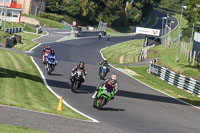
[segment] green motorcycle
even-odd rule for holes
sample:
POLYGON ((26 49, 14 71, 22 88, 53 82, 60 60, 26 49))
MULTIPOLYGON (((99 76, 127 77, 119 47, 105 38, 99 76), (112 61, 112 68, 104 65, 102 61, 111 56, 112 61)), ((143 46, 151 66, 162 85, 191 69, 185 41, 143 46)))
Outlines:
MULTIPOLYGON (((114 91, 108 91, 112 89, 112 86, 108 84, 107 84, 105 85, 104 85, 100 88, 99 89, 98 94, 97 94, 95 99, 94 100, 93 107, 98 109, 98 110, 102 109, 102 107, 108 103, 111 99, 113 99, 115 94, 114 91)), ((97 88, 98 90, 98 85, 97 88)))

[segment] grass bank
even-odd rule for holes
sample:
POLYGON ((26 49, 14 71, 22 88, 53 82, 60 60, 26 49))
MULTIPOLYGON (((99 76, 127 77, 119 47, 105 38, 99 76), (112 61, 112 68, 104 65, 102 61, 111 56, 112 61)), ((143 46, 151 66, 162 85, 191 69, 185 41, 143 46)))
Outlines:
POLYGON ((3 133, 48 133, 46 132, 40 131, 31 129, 26 127, 16 126, 10 125, 0 124, 0 132, 3 133))
POLYGON ((30 33, 19 32, 21 33, 16 33, 16 35, 20 35, 22 37, 21 40, 22 38, 22 43, 16 43, 18 44, 14 46, 16 47, 14 48, 22 50, 27 51, 34 47, 34 46, 38 45, 38 43, 33 41, 31 41, 31 40, 36 38, 42 35, 38 34, 34 34, 30 33))
POLYGON ((137 62, 138 58, 139 55, 142 48, 142 45, 144 41, 145 40, 141 39, 139 40, 135 40, 123 43, 119 45, 117 45, 111 46, 107 48, 102 50, 103 55, 107 58, 108 62, 112 64, 116 64, 131 63, 137 62))
POLYGON ((38 17, 39 16, 29 15, 23 14, 23 16, 34 18, 38 20, 39 22, 40 20, 40 25, 43 26, 45 26, 55 28, 64 28, 64 25, 60 23, 59 22, 44 18, 38 17))
POLYGON ((0 49, 0 56, 1 60, 0 67, 0 100, 0 104, 10 105, 11 106, 15 106, 28 109, 35 110, 42 112, 46 112, 64 116, 81 119, 88 119, 75 112, 66 106, 63 107, 64 111, 57 111, 56 108, 58 104, 59 99, 58 99, 48 90, 44 84, 39 72, 28 56, 0 49))

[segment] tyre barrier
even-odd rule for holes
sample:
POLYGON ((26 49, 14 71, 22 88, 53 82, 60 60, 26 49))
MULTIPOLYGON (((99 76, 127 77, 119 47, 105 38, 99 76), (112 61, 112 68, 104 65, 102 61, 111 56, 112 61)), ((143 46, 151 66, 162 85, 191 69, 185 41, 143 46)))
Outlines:
POLYGON ((23 32, 24 28, 22 27, 18 27, 14 28, 5 28, 4 31, 10 34, 16 33, 23 32))
POLYGON ((13 46, 17 44, 17 40, 15 36, 16 35, 14 35, 10 37, 6 37, 6 42, 5 47, 10 48, 15 47, 13 46))
POLYGON ((192 78, 189 78, 185 76, 174 72, 169 70, 169 69, 166 68, 152 63, 150 63, 149 66, 149 73, 157 76, 161 79, 168 82, 171 85, 173 85, 177 87, 177 88, 184 89, 188 92, 196 95, 199 97, 200 97, 200 83, 199 81, 192 78))

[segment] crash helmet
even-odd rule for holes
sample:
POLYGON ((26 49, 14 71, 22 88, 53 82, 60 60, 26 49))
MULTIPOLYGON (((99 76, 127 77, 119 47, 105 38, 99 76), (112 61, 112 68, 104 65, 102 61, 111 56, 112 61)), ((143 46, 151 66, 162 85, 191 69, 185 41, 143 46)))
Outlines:
POLYGON ((107 59, 105 57, 103 60, 103 65, 106 65, 107 63, 107 59))
POLYGON ((55 54, 54 50, 50 50, 50 54, 54 56, 55 54))
POLYGON ((84 68, 84 64, 86 64, 82 61, 80 61, 79 66, 82 70, 84 68))
POLYGON ((115 75, 111 75, 110 78, 110 80, 113 85, 117 83, 117 76, 115 75))

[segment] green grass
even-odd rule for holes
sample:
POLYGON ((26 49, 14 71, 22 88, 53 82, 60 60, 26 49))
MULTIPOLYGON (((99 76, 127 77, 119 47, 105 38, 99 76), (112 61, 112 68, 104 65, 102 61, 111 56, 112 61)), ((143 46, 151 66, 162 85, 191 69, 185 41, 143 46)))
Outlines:
POLYGON ((38 20, 39 22, 40 20, 40 25, 43 26, 45 26, 55 28, 64 28, 64 25, 58 22, 48 19, 42 18, 37 16, 31 15, 27 15, 23 14, 23 16, 34 18, 38 20))
POLYGON ((40 131, 31 129, 26 127, 16 126, 10 125, 0 124, 0 133, 46 133, 44 131, 40 131))
POLYGON ((16 47, 14 48, 26 51, 30 50, 31 48, 39 44, 36 42, 31 41, 31 40, 40 36, 42 36, 38 34, 26 33, 22 32, 20 33, 16 33, 16 35, 21 35, 22 39, 22 43, 16 43, 18 44, 14 46, 16 47))
MULTIPOLYGON (((179 59, 178 63, 175 62, 176 54, 176 44, 173 44, 171 48, 167 49, 163 48, 160 46, 156 46, 155 48, 149 49, 148 54, 148 58, 152 58, 157 57, 159 58, 158 64, 162 66, 166 67, 173 71, 184 75, 188 77, 191 77, 195 79, 200 80, 200 77, 199 73, 200 71, 200 67, 197 67, 195 63, 195 66, 188 66, 188 61, 183 54, 178 54, 179 59)), ((179 46, 179 50, 180 52, 180 48, 179 46)))
POLYGON ((12 36, 6 32, 5 32, 1 30, 0 29, 1 42, 2 43, 4 43, 5 37, 7 37, 12 36))
POLYGON ((151 19, 149 23, 144 27, 146 27, 150 28, 151 27, 155 24, 157 20, 157 16, 155 14, 151 14, 151 19))
MULTIPOLYGON (((165 81, 164 81, 157 77, 147 72, 148 66, 136 66, 124 67, 120 66, 120 68, 127 68, 139 74, 138 76, 136 75, 132 76, 137 79, 150 86, 153 88, 154 88, 170 95, 174 97, 179 99, 196 106, 199 107, 200 107, 200 98, 196 97, 196 96, 185 91, 177 88, 176 87, 169 84, 165 81)), ((119 69, 119 66, 118 67, 119 69)))
POLYGON ((16 53, 1 49, 0 50, 0 56, 1 60, 0 67, 0 100, 0 104, 10 105, 11 106, 15 106, 28 109, 51 113, 64 116, 75 118, 84 119, 88 119, 73 111, 69 108, 67 106, 63 106, 63 111, 58 111, 56 110, 58 103, 59 99, 58 99, 48 90, 44 84, 39 72, 35 66, 32 62, 29 56, 16 53))
POLYGON ((105 58, 107 58, 108 62, 112 64, 120 64, 120 58, 123 54, 124 58, 123 63, 132 63, 137 62, 138 57, 142 48, 142 45, 144 41, 145 40, 141 39, 139 40, 135 40, 128 42, 123 43, 119 45, 117 45, 111 46, 105 49, 104 48, 102 52, 105 58))

